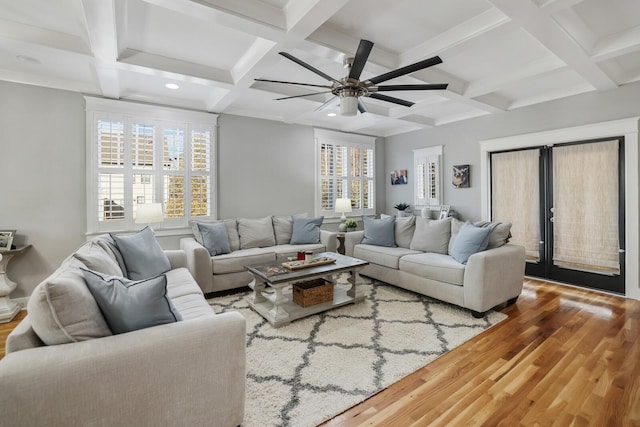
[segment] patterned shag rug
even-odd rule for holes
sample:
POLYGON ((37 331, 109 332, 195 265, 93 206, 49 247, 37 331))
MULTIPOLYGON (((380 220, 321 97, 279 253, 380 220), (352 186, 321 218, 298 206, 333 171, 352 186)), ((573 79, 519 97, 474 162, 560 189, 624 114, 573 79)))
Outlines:
MULTIPOLYGON (((380 391, 506 318, 502 313, 491 311, 484 318, 476 319, 466 310, 380 282, 364 278, 365 282, 362 286, 365 296, 364 302, 345 306, 295 321, 288 325, 276 329, 248 306, 246 299, 248 292, 208 299, 216 312, 238 311, 247 319, 247 382, 244 427, 289 426, 314 426, 335 416, 380 391)), ((336 286, 347 286, 346 275, 342 275, 336 286)))

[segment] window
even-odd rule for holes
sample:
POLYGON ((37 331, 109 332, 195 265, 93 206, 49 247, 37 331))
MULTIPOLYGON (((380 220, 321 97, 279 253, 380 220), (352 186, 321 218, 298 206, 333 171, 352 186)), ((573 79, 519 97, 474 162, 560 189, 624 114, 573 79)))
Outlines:
POLYGON ((178 228, 188 226, 189 218, 205 218, 214 216, 214 163, 216 114, 189 112, 176 109, 86 97, 88 138, 87 142, 89 183, 88 188, 88 233, 136 229, 135 218, 138 204, 159 203, 163 204, 164 220, 161 225, 153 224, 157 228, 178 228))
POLYGON ((316 194, 316 214, 328 217, 341 216, 334 211, 335 198, 350 198, 352 205, 352 215, 364 215, 375 214, 375 139, 371 137, 320 130, 315 130, 317 163, 316 194))
POLYGON ((441 146, 432 147, 414 150, 414 169, 415 173, 414 186, 414 205, 416 209, 420 207, 431 207, 440 206, 442 202, 441 170, 440 165, 443 147, 441 146))

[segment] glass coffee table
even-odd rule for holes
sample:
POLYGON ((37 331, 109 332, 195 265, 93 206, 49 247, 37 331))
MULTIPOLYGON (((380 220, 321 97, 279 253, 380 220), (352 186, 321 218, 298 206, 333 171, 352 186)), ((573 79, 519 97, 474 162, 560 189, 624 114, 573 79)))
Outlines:
POLYGON ((331 252, 315 254, 314 258, 333 258, 336 262, 311 267, 292 270, 286 268, 280 263, 246 267, 255 279, 249 285, 254 292, 248 297, 248 302, 252 309, 261 315, 274 327, 279 327, 287 324, 292 321, 347 304, 357 303, 364 300, 364 294, 356 288, 360 280, 359 271, 370 263, 362 260, 331 252), (334 286, 333 300, 303 307, 293 302, 291 286, 297 283, 309 281, 316 279, 324 279, 335 284, 337 279, 337 275, 344 272, 351 272, 348 282, 352 285, 347 289, 340 287, 334 286), (268 288, 272 288, 274 292, 263 292, 268 288))

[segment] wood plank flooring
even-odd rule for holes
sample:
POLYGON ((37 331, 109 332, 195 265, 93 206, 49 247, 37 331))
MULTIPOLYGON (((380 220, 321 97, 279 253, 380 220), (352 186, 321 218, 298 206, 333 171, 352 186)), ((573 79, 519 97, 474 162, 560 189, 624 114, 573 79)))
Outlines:
POLYGON ((523 293, 516 304, 501 310, 509 315, 508 319, 383 391, 324 424, 325 427, 373 426, 640 426, 640 302, 595 292, 533 280, 526 280, 523 293))
MULTIPOLYGON (((526 280, 524 290, 517 303, 502 310, 509 318, 383 391, 324 424, 326 427, 375 426, 640 426, 640 301, 534 280, 526 280)), ((0 325, 0 350, 3 357, 6 337, 19 320, 0 325)))

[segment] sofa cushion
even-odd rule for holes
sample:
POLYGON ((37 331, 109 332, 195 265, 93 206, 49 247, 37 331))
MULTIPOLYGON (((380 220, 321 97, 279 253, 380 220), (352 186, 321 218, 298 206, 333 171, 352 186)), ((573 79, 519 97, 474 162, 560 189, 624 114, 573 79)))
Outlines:
POLYGON ((410 249, 426 252, 431 252, 447 255, 451 232, 451 224, 449 218, 441 220, 432 220, 420 217, 416 219, 416 224, 414 234, 410 245, 410 249))
POLYGON ((223 222, 227 228, 227 232, 229 240, 231 251, 240 249, 240 243, 238 231, 237 226, 237 221, 234 217, 233 219, 221 220, 212 220, 208 221, 202 220, 194 220, 190 221, 190 225, 196 241, 200 244, 204 246, 202 236, 199 230, 198 223, 202 223, 209 224, 223 222))
POLYGON ((182 320, 180 313, 173 306, 167 294, 167 280, 164 274, 155 277, 139 280, 131 280, 121 277, 106 275, 86 269, 82 269, 88 287, 101 310, 111 330, 115 334, 123 333, 182 320))
POLYGON ((289 216, 278 215, 272 217, 272 221, 273 225, 276 243, 278 245, 285 244, 289 244, 291 239, 293 223, 293 217, 289 215, 289 216))
MULTIPOLYGON (((410 248, 410 244, 414 234, 415 228, 416 217, 412 215, 405 217, 396 217, 394 232, 395 236, 395 244, 400 247, 406 248, 410 248)), ((387 218, 391 216, 385 214, 381 214, 381 218, 387 218)))
POLYGON ((266 264, 275 262, 276 258, 273 247, 266 248, 259 248, 243 249, 211 258, 212 264, 212 270, 213 274, 222 274, 246 271, 245 266, 266 264))
POLYGON ((100 239, 92 239, 84 244, 72 254, 73 257, 79 260, 89 269, 111 275, 120 276, 124 274, 112 252, 105 241, 100 239))
POLYGON ((304 218, 295 216, 293 220, 292 232, 290 244, 294 245, 311 244, 315 244, 320 243, 320 226, 322 225, 324 217, 310 218, 304 218))
POLYGON ((398 265, 400 270, 413 274, 417 276, 461 286, 463 285, 464 278, 465 266, 448 255, 433 253, 421 253, 403 256, 398 265))
POLYGON ((81 268, 86 268, 84 264, 77 259, 70 256, 61 265, 57 270, 34 289, 29 299, 27 308, 34 331, 45 344, 54 345, 81 341, 108 336, 112 334, 95 300, 87 287, 81 268))
POLYGON ((450 218, 451 222, 451 234, 448 247, 448 252, 450 255, 452 247, 452 246, 455 239, 461 227, 464 225, 465 221, 462 221, 452 217, 450 218))
POLYGON ((354 247, 354 257, 360 259, 368 261, 371 263, 395 269, 399 269, 399 261, 403 256, 413 254, 418 254, 422 252, 400 247, 388 247, 373 245, 359 244, 354 247))
POLYGON ((469 222, 466 222, 459 231, 453 243, 451 251, 451 256, 457 261, 465 265, 469 257, 475 253, 485 250, 488 244, 489 236, 495 226, 491 227, 477 227, 469 222))
POLYGON ((245 249, 267 247, 273 246, 276 244, 272 218, 269 216, 264 218, 254 219, 238 218, 238 231, 240 238, 240 249, 245 249))
POLYGON ((166 273, 167 283, 167 294, 176 310, 179 312, 183 320, 188 320, 206 316, 211 316, 216 314, 204 297, 201 289, 191 275, 188 269, 184 268, 176 268, 166 273))
POLYGON ((126 268, 126 277, 131 280, 140 280, 157 276, 171 269, 170 261, 155 238, 153 230, 148 226, 139 232, 132 235, 111 235, 118 249, 122 255, 126 268))
POLYGON ((502 223, 504 222, 495 222, 479 221, 474 224, 475 226, 480 227, 488 227, 492 228, 489 238, 488 242, 487 249, 492 249, 497 248, 502 246, 508 242, 511 236, 510 232, 512 225, 510 222, 502 223))
POLYGON ((386 218, 376 219, 365 216, 363 217, 364 233, 362 244, 375 245, 389 247, 395 247, 395 216, 391 216, 386 218))
POLYGON ((226 224, 219 222, 215 223, 198 223, 197 225, 202 237, 204 247, 208 250, 210 255, 214 256, 231 252, 230 244, 226 224))

